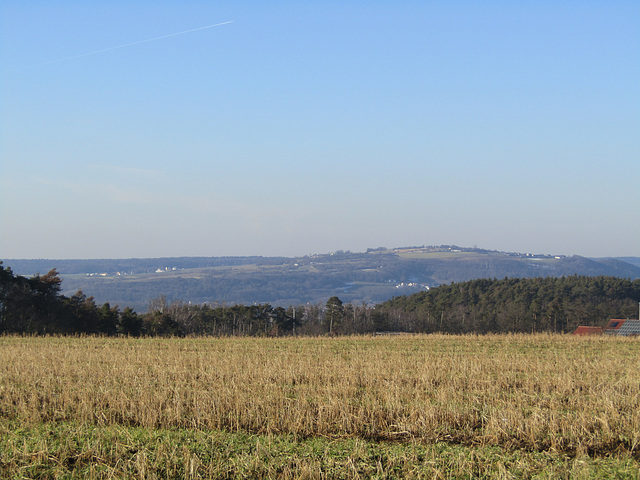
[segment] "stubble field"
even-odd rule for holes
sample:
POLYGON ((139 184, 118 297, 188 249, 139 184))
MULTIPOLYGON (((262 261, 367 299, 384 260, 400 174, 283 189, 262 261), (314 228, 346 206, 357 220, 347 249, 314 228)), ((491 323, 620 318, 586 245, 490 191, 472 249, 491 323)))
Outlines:
POLYGON ((251 338, 128 339, 122 338, 0 337, 0 478, 567 478, 640 477, 640 340, 605 337, 580 338, 556 335, 428 336, 255 339, 251 338))

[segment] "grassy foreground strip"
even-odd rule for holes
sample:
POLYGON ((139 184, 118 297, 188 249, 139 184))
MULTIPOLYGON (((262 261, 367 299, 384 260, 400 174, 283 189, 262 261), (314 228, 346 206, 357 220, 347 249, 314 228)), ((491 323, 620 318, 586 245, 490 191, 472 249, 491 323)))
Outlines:
POLYGON ((72 478, 95 479, 128 478, 210 478, 223 479, 246 478, 306 478, 310 479, 383 478, 411 479, 428 478, 639 478, 640 465, 628 456, 600 458, 578 457, 542 452, 509 451, 498 447, 465 447, 442 443, 427 445, 417 443, 371 442, 358 439, 332 439, 320 438, 297 440, 289 435, 254 435, 241 433, 209 432, 192 429, 157 429, 115 426, 99 427, 69 423, 44 424, 23 428, 14 423, 0 422, 0 476, 9 479, 36 478, 72 478))
POLYGON ((637 476, 640 453, 640 340, 627 338, 542 335, 448 336, 415 336, 312 338, 231 338, 139 339, 84 337, 0 337, 0 477, 58 477, 62 475, 116 477, 181 478, 193 474, 197 478, 270 477, 351 478, 357 475, 406 478, 499 476, 503 475, 568 477, 637 476))

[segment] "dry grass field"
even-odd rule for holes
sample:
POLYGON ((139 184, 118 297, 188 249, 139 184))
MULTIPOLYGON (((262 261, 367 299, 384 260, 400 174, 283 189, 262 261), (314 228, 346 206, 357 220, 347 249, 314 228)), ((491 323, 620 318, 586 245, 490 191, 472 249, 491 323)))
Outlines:
POLYGON ((124 339, 106 338, 0 337, 0 477, 5 478, 430 478, 595 478, 599 477, 638 478, 640 454, 640 341, 634 339, 548 335, 454 336, 411 336, 261 339, 250 338, 124 339))

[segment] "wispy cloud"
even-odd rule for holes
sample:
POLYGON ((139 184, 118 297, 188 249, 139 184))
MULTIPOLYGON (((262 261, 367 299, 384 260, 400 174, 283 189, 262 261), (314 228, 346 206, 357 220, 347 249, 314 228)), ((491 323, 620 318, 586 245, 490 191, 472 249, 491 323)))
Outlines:
MULTIPOLYGON (((211 191, 198 193, 185 192, 169 182, 158 182, 156 186, 142 186, 123 185, 113 181, 93 180, 77 182, 70 180, 42 177, 32 182, 43 186, 42 190, 47 190, 60 192, 59 204, 63 209, 77 204, 94 206, 98 205, 103 209, 117 214, 122 221, 135 223, 143 220, 143 216, 153 216, 161 212, 167 222, 182 225, 223 225, 227 225, 230 232, 238 232, 257 237, 274 235, 274 232, 286 232, 293 235, 303 225, 308 225, 311 218, 318 218, 306 208, 296 202, 288 204, 274 204, 267 199, 243 198, 241 194, 222 194, 211 191)), ((212 227, 204 226, 205 231, 212 227)))
POLYGON ((135 41, 109 47, 84 53, 66 57, 55 59, 45 62, 15 69, 12 71, 39 67, 69 61, 99 54, 115 50, 168 38, 187 34, 224 25, 233 23, 233 21, 220 22, 222 23, 213 24, 178 32, 163 35, 151 38, 135 41))
MULTIPOLYGON (((36 177, 33 182, 48 187, 68 191, 83 198, 98 198, 105 202, 125 203, 154 206, 158 208, 169 209, 205 215, 223 215, 239 218, 251 219, 252 222, 258 224, 287 214, 280 209, 257 203, 238 199, 231 196, 224 196, 211 193, 204 195, 190 195, 172 191, 171 187, 165 186, 154 189, 135 187, 127 187, 111 182, 79 182, 41 177, 36 177)), ((140 170, 147 173, 155 171, 140 170)), ((137 172, 141 169, 130 169, 137 172)), ((119 170, 121 167, 113 167, 119 170)))
POLYGON ((93 164, 88 166, 95 170, 107 171, 118 174, 129 176, 141 177, 149 179, 155 179, 167 177, 167 171, 156 169, 147 169, 131 167, 126 167, 114 165, 98 164, 93 164))

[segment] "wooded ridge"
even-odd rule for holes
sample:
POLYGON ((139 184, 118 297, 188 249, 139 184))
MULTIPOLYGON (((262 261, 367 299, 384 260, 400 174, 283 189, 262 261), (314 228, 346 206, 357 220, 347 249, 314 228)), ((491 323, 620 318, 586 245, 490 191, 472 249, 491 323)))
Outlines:
POLYGON ((500 280, 482 279, 440 286, 429 291, 395 298, 377 306, 376 311, 381 312, 392 329, 416 331, 456 333, 523 332, 547 331, 552 332, 570 332, 580 325, 604 326, 610 318, 638 318, 640 295, 640 281, 608 277, 569 276, 558 278, 552 277, 520 279, 516 278, 507 278, 500 280))

